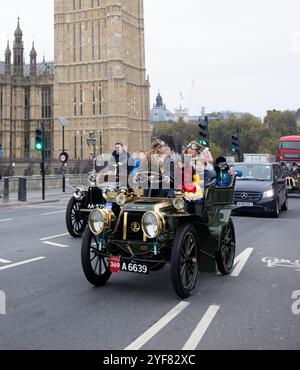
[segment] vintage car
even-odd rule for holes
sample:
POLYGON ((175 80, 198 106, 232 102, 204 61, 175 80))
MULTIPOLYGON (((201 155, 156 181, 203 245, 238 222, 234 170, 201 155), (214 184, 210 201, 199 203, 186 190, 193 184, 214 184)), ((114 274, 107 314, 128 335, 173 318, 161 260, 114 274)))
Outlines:
MULTIPOLYGON (((234 175, 229 188, 216 188, 214 180, 205 186, 204 195, 199 198, 193 193, 178 191, 173 199, 152 197, 144 197, 139 191, 120 188, 116 193, 106 189, 103 193, 106 203, 104 209, 94 209, 89 213, 88 224, 82 242, 81 255, 83 271, 88 281, 95 286, 104 286, 113 273, 128 272, 139 274, 148 274, 152 271, 157 271, 161 269, 167 264, 171 265, 171 277, 174 289, 179 297, 186 298, 191 294, 195 286, 199 272, 216 273, 217 269, 224 275, 231 274, 235 257, 235 231, 231 216, 235 183, 234 175)), ((142 181, 147 181, 152 184, 158 181, 153 174, 149 177, 145 171, 142 175, 142 181)))
POLYGON ((288 191, 289 194, 294 193, 299 193, 300 195, 300 174, 298 173, 299 174, 288 175, 290 176, 286 177, 286 183, 288 191))
POLYGON ((73 195, 69 201, 66 212, 66 224, 69 234, 75 238, 78 238, 82 236, 86 228, 90 212, 95 209, 104 207, 105 201, 102 195, 102 189, 96 186, 96 180, 97 174, 95 170, 92 170, 89 174, 88 179, 89 187, 79 186, 73 187, 74 192, 73 195))

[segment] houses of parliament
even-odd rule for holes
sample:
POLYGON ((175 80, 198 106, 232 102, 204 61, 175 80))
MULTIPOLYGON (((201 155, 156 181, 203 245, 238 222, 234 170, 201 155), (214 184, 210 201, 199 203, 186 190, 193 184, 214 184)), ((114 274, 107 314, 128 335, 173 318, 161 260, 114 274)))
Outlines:
POLYGON ((57 160, 62 149, 62 129, 59 122, 59 117, 63 117, 69 122, 66 130, 64 146, 72 160, 90 159, 90 149, 86 143, 90 130, 96 133, 98 154, 111 152, 116 142, 123 142, 130 151, 147 150, 150 144, 149 101, 149 82, 146 76, 145 62, 143 0, 54 0, 54 61, 37 63, 37 52, 33 43, 29 52, 30 64, 25 64, 24 57, 23 34, 21 28, 21 20, 17 22, 13 45, 8 42, 4 55, 4 62, 0 62, 0 144, 3 160, 37 160, 39 155, 35 150, 35 130, 40 127, 42 122, 45 126, 46 155, 49 160, 57 160))

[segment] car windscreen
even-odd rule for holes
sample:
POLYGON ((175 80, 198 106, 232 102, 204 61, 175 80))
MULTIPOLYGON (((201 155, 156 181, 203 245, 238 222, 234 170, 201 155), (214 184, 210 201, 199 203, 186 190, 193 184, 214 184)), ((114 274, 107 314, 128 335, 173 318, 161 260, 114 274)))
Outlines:
POLYGON ((240 164, 233 167, 232 168, 233 172, 238 170, 242 172, 243 176, 236 179, 240 180, 254 180, 267 181, 271 181, 272 179, 272 166, 270 165, 266 165, 246 164, 240 164))

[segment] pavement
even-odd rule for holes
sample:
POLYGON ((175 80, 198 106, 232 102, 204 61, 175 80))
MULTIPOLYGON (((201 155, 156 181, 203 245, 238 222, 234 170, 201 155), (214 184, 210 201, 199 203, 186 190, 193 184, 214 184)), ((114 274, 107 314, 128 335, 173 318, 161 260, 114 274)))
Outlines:
POLYGON ((193 296, 182 302, 174 293, 171 282, 169 265, 159 272, 154 272, 147 276, 123 273, 113 275, 106 286, 96 289, 88 283, 82 271, 80 255, 81 239, 74 239, 68 235, 65 225, 65 211, 68 198, 63 198, 57 203, 0 208, 0 292, 6 299, 5 307, 0 303, 0 349, 113 350, 125 349, 161 350, 201 349, 243 350, 300 349, 300 251, 299 247, 300 233, 300 197, 290 198, 290 211, 282 213, 279 219, 239 216, 233 218, 236 231, 237 244, 236 265, 231 276, 200 274, 193 296))
POLYGON ((47 203, 52 202, 58 202, 63 199, 71 197, 73 192, 71 188, 66 188, 66 192, 64 194, 61 189, 47 189, 45 193, 45 200, 42 199, 42 194, 41 190, 37 191, 27 191, 27 202, 18 202, 18 193, 14 192, 15 193, 10 193, 9 200, 4 202, 4 199, 0 197, 0 208, 7 208, 13 206, 17 207, 18 206, 47 203))

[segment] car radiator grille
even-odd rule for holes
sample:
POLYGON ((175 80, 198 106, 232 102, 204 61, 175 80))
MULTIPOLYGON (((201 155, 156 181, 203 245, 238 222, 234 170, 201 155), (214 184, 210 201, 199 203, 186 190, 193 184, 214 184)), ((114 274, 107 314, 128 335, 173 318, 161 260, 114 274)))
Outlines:
POLYGON ((254 203, 260 201, 262 198, 262 193, 258 192, 242 192, 236 191, 234 194, 234 201, 237 202, 250 202, 254 203))
POLYGON ((123 240, 124 235, 126 235, 126 240, 131 241, 143 241, 144 234, 143 233, 141 224, 143 216, 145 212, 128 212, 127 215, 127 226, 125 231, 124 226, 124 224, 125 214, 122 215, 122 218, 117 231, 116 236, 118 239, 123 240), (137 231, 133 231, 133 224, 139 225, 139 230, 137 231))
POLYGON ((88 204, 93 205, 97 205, 106 203, 105 202, 105 201, 102 194, 102 190, 97 188, 91 188, 93 187, 89 188, 88 194, 87 198, 88 204))

